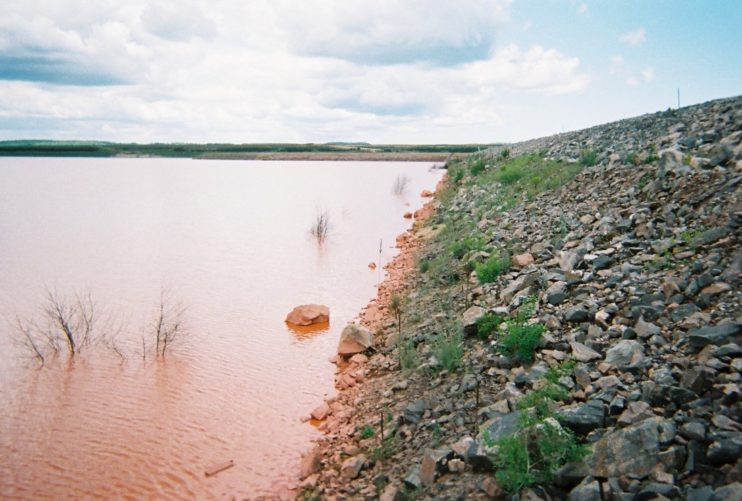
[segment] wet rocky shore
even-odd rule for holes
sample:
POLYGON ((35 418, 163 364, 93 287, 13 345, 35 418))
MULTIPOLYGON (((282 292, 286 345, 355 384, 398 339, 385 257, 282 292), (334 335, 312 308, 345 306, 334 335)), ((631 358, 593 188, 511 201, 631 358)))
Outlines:
POLYGON ((446 184, 401 242, 404 252, 390 265, 390 278, 360 320, 373 335, 373 348, 338 361, 337 396, 322 404, 320 429, 326 434, 302 461, 300 499, 519 499, 628 500, 661 499, 742 500, 742 406, 741 402, 742 358, 742 98, 735 97, 502 147, 450 163, 446 184))

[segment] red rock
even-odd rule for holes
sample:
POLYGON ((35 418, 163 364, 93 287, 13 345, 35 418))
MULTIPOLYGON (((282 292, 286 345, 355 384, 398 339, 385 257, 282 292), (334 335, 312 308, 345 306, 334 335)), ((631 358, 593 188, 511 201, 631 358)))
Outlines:
POLYGON ((310 476, 317 473, 321 470, 321 451, 318 445, 302 457, 300 465, 300 479, 305 479, 310 476))
POLYGON ((523 268, 532 264, 536 261, 531 253, 523 253, 525 254, 520 254, 512 257, 512 263, 515 267, 519 268, 523 268))
POLYGON ((375 270, 377 266, 375 262, 371 262, 368 264, 368 268, 372 270, 375 270))
POLYGON ((337 351, 338 354, 344 356, 349 356, 366 351, 370 347, 373 345, 373 336, 371 332, 355 324, 349 324, 342 331, 337 351))
POLYGON ((324 401, 321 405, 314 409, 311 413, 312 418, 321 421, 327 418, 331 411, 330 407, 324 401))
POLYGON ((428 190, 423 190, 420 195, 421 197, 425 198, 429 198, 434 196, 434 193, 428 190))
POLYGON ((412 219, 413 215, 413 213, 411 212, 405 212, 403 216, 406 219, 412 219))
POLYGON ((287 316, 285 321, 291 324, 301 326, 306 326, 316 324, 329 322, 329 309, 327 306, 314 304, 296 306, 287 316))

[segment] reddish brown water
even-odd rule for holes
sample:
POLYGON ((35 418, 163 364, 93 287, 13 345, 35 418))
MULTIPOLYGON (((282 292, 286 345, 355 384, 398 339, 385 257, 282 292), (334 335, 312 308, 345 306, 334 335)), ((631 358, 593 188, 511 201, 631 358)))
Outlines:
POLYGON ((340 330, 374 294, 379 275, 366 265, 379 259, 379 240, 383 239, 382 261, 392 258, 394 238, 410 224, 401 215, 422 205, 420 190, 433 188, 442 174, 424 163, 229 162, 170 159, 7 159, 0 159, 0 311, 5 319, 38 317, 45 289, 65 295, 89 291, 99 312, 121 331, 117 339, 126 361, 103 346, 92 346, 71 361, 62 355, 40 368, 13 341, 15 330, 4 321, 0 338, 0 497, 5 499, 120 498, 124 499, 253 498, 294 482, 299 458, 317 432, 299 420, 331 392, 334 367, 327 360, 334 352, 340 330), (186 307, 187 335, 161 360, 141 357, 141 337, 157 308, 162 288, 186 307), (329 304, 332 324, 326 329, 304 335, 289 330, 282 320, 294 305, 310 302, 329 304), (320 247, 308 234, 318 207, 329 211, 332 229, 326 243, 320 247), (204 470, 230 459, 236 466, 208 479, 204 470), (404 196, 393 195, 392 188, 399 174, 411 178, 404 196))

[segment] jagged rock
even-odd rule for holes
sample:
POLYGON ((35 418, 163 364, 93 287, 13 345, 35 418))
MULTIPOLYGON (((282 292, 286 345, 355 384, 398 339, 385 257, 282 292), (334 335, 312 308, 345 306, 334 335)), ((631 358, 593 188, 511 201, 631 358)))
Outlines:
POLYGON ((591 400, 584 404, 577 404, 560 409, 558 413, 561 422, 577 433, 585 435, 596 429, 604 426, 604 418, 605 414, 603 401, 591 400))
POLYGON ((653 406, 663 406, 671 404, 681 405, 695 400, 697 396, 694 392, 688 389, 677 386, 665 384, 657 384, 651 381, 645 381, 642 385, 642 393, 644 398, 653 406))
POLYGON ((647 476, 660 460, 661 446, 670 444, 675 434, 675 427, 672 422, 659 417, 648 419, 629 427, 612 431, 605 435, 592 446, 592 455, 584 460, 586 474, 598 477, 615 477, 627 474, 639 477, 647 476))
POLYGON ((713 379, 713 377, 707 369, 700 367, 693 367, 683 372, 680 384, 682 387, 688 389, 699 395, 708 388, 713 379))
POLYGON ((532 254, 528 253, 520 254, 512 256, 512 264, 517 268, 524 268, 534 263, 535 260, 532 254))
POLYGON ((737 461, 742 453, 742 433, 738 432, 717 432, 718 438, 711 443, 707 450, 707 459, 710 464, 717 466, 730 463, 737 461))
POLYGON ((572 349, 572 354, 575 359, 581 362, 587 362, 598 359, 602 359, 602 355, 585 345, 576 341, 572 341, 570 345, 572 349))
POLYGON ((702 233, 695 238, 695 243, 699 245, 708 245, 713 243, 728 235, 731 231, 729 227, 724 226, 718 227, 707 230, 702 233))
POLYGON ((325 419, 331 412, 329 405, 324 401, 320 406, 316 407, 311 413, 311 417, 316 420, 321 421, 325 419))
POLYGON ((520 412, 516 411, 505 415, 494 417, 483 424, 480 429, 482 430, 477 438, 477 442, 483 442, 487 444, 496 442, 500 439, 515 433, 519 428, 520 412))
POLYGON ((425 452, 420 469, 420 479, 423 485, 429 486, 436 482, 435 481, 437 475, 448 471, 448 467, 447 462, 452 458, 454 453, 451 448, 442 448, 440 449, 430 449, 425 452))
POLYGON ((342 480, 349 481, 355 479, 359 474, 365 463, 366 459, 363 455, 353 457, 349 458, 344 461, 341 467, 340 474, 342 480))
POLYGON ((495 479, 490 476, 484 478, 480 485, 480 489, 491 499, 500 500, 505 498, 505 493, 495 479))
POLYGON ((560 251, 558 258, 560 267, 563 271, 568 272, 573 271, 580 259, 579 255, 573 252, 567 251, 560 251))
POLYGON ((579 305, 568 309, 564 314, 565 321, 575 323, 584 322, 589 319, 589 314, 588 309, 581 305, 579 305))
POLYGON ((602 270, 608 268, 613 264, 613 259, 609 256, 605 255, 601 255, 592 261, 592 266, 594 270, 602 270))
POLYGON ((606 353, 605 361, 614 366, 620 368, 636 365, 644 360, 644 352, 643 347, 639 342, 632 340, 622 340, 612 347, 606 353))
POLYGON ((641 316, 635 325, 634 329, 640 338, 648 338, 654 335, 660 334, 661 330, 658 326, 654 324, 649 322, 645 322, 641 316))
POLYGON ((529 273, 522 275, 512 282, 501 291, 500 297, 504 303, 509 304, 517 293, 531 286, 537 282, 539 277, 537 273, 529 273))
POLYGON ((597 480, 590 476, 584 478, 582 482, 571 490, 568 496, 568 501, 602 501, 602 498, 600 486, 597 480))
POLYGON ((348 324, 341 333, 340 339, 337 350, 338 355, 349 356, 366 351, 369 348, 373 346, 373 334, 369 331, 355 324, 348 324))
POLYGON ((684 423, 679 429, 679 434, 684 437, 691 440, 705 440, 706 432, 706 427, 702 422, 692 422, 684 423))
POLYGON ((704 327, 690 331, 688 339, 690 345, 697 348, 701 348, 709 344, 717 345, 718 346, 730 342, 740 343, 739 337, 742 333, 742 324, 738 323, 729 323, 708 327, 704 327))
POLYGON ((547 303, 557 306, 563 303, 568 297, 567 292, 567 283, 563 281, 558 281, 551 285, 545 292, 547 303))
POLYGON ((469 308, 463 313, 462 317, 462 321, 463 327, 465 334, 470 335, 477 335, 477 322, 480 318, 484 317, 487 313, 485 309, 479 306, 474 305, 469 308))
POLYGON ((417 400, 408 404, 404 411, 403 415, 404 421, 410 424, 417 424, 425 410, 426 405, 424 400, 417 400))
POLYGON ((310 451, 301 457, 299 477, 302 481, 303 480, 312 475, 319 472, 321 469, 321 462, 322 456, 320 447, 316 446, 310 451))
POLYGON ((641 401, 629 402, 626 410, 618 417, 618 424, 624 426, 631 425, 654 416, 650 406, 648 403, 641 401))
POLYGON ((655 499, 658 499, 658 496, 662 496, 666 499, 677 499, 680 495, 680 489, 674 485, 665 483, 655 482, 651 482, 643 487, 634 499, 640 501, 655 499))
POLYGON ((420 476, 420 466, 414 466, 409 472, 405 478, 404 483, 407 487, 412 489, 417 490, 421 489, 423 485, 420 476))
POLYGON ((735 482, 728 485, 722 486, 715 490, 711 501, 742 501, 742 483, 738 482, 735 482))

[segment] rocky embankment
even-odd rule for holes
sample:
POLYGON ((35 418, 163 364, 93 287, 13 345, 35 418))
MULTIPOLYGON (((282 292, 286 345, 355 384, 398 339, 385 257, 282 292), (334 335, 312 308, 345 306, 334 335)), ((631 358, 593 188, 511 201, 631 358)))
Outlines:
POLYGON ((303 497, 309 499, 487 499, 494 498, 599 500, 662 499, 730 500, 742 497, 742 381, 742 98, 731 98, 508 146, 449 166, 448 186, 437 195, 437 210, 404 241, 418 256, 413 272, 387 286, 366 322, 374 333, 374 348, 338 368, 339 395, 329 401, 321 428, 326 435, 303 461, 303 497), (574 172, 557 184, 553 172, 574 172), (391 302, 392 292, 404 300, 391 302))

